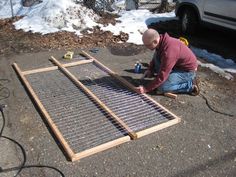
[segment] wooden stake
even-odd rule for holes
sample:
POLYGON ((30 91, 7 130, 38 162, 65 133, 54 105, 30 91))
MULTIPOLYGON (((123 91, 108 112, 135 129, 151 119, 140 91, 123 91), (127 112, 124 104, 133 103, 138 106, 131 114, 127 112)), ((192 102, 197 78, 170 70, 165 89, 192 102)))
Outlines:
POLYGON ((177 95, 173 93, 171 93, 167 92, 169 93, 164 93, 164 96, 166 96, 170 98, 176 99, 177 97, 177 95))

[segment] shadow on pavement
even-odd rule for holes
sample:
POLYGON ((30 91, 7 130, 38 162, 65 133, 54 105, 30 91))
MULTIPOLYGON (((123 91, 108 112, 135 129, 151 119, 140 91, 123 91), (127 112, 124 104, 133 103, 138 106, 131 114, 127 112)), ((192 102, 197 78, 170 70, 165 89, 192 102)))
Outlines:
MULTIPOLYGON (((220 165, 222 165, 220 164, 225 163, 229 161, 233 161, 235 159, 236 155, 236 151, 234 151, 232 152, 222 156, 220 156, 217 158, 210 160, 204 164, 201 164, 193 166, 192 168, 186 169, 170 177, 190 176, 194 176, 201 172, 206 171, 204 170, 211 169, 209 168, 215 166, 220 165)), ((228 175, 231 176, 235 176, 235 172, 234 174, 228 175)))

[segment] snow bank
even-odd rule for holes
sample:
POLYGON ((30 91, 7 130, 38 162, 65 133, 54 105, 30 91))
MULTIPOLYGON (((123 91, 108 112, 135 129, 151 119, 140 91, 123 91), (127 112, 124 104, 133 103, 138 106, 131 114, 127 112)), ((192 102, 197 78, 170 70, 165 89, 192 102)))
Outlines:
POLYGON ((209 63, 202 63, 202 62, 198 60, 198 64, 202 67, 204 67, 208 68, 214 72, 220 75, 220 76, 225 78, 229 80, 233 80, 234 78, 231 74, 224 71, 225 70, 213 64, 209 63))
POLYGON ((204 49, 194 48, 196 47, 191 47, 191 49, 195 54, 198 57, 206 61, 211 63, 203 63, 199 61, 198 62, 199 65, 203 67, 207 67, 208 68, 229 80, 232 80, 234 77, 229 73, 236 73, 236 64, 233 60, 229 59, 226 59, 219 55, 212 53, 211 53, 204 49))
MULTIPOLYGON (((38 32, 44 34, 55 32, 63 30, 72 32, 76 32, 79 36, 81 30, 92 27, 97 25, 96 21, 100 18, 93 12, 93 11, 85 7, 78 4, 71 0, 45 0, 41 3, 30 7, 23 7, 17 0, 13 0, 14 2, 14 11, 18 15, 24 15, 24 18, 14 23, 16 29, 22 29, 25 31, 38 32)), ((5 0, 5 4, 9 5, 9 2, 5 0)), ((1 12, 6 10, 4 6, 1 12)))
POLYGON ((129 34, 129 38, 127 42, 133 43, 138 45, 143 44, 142 41, 142 35, 141 33, 145 31, 147 29, 147 25, 161 21, 163 21, 172 20, 176 18, 174 12, 169 13, 155 14, 154 14, 148 10, 138 10, 124 11, 124 10, 119 12, 120 17, 116 20, 121 22, 116 23, 116 25, 109 24, 108 26, 104 27, 100 24, 101 29, 105 31, 111 31, 113 34, 118 35, 121 31, 129 34))
POLYGON ((196 47, 191 47, 192 51, 194 52, 197 57, 202 58, 208 62, 213 63, 213 64, 218 66, 224 70, 224 71, 232 73, 236 73, 236 63, 231 59, 226 59, 219 55, 212 53, 211 53, 204 49, 194 48, 196 47))

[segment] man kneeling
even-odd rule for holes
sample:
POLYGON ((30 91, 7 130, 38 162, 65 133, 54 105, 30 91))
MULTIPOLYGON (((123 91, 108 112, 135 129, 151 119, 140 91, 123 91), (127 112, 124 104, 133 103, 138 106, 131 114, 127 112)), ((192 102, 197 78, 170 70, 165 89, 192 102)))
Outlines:
POLYGON ((155 50, 154 56, 150 63, 149 68, 144 72, 144 77, 150 77, 155 76, 155 79, 149 83, 146 87, 142 86, 136 87, 136 91, 139 93, 144 93, 152 91, 157 89, 157 93, 165 93, 169 92, 174 93, 189 93, 192 95, 198 95, 200 92, 196 78, 196 73, 198 65, 196 56, 193 53, 183 42, 178 39, 171 37, 166 33, 164 35, 160 35, 156 30, 152 29, 147 29, 144 33, 142 37, 143 42, 146 47, 151 50, 155 50))

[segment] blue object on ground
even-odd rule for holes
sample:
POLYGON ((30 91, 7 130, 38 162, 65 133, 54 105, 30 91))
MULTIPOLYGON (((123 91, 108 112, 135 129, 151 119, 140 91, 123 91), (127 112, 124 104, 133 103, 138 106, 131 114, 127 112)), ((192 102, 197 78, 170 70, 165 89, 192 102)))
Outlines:
POLYGON ((141 64, 140 63, 136 63, 135 66, 135 73, 140 73, 141 71, 141 64))
POLYGON ((95 48, 88 50, 93 53, 96 53, 100 50, 98 48, 95 48))

